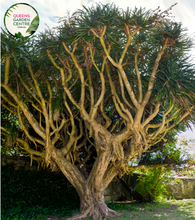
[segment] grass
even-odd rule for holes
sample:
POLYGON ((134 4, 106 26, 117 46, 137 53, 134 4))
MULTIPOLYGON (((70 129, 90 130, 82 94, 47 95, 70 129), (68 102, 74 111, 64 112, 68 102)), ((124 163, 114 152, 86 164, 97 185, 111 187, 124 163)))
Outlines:
POLYGON ((122 210, 118 211, 122 213, 122 216, 115 218, 109 218, 109 220, 113 219, 114 220, 129 220, 127 219, 136 220, 149 220, 153 219, 158 220, 185 220, 189 219, 194 220, 195 218, 195 199, 185 199, 183 200, 168 200, 163 202, 149 203, 143 204, 135 203, 128 206, 130 206, 130 210, 123 209, 122 204, 121 205, 121 209, 122 210), (134 210, 132 210, 132 207, 134 207, 134 210))
MULTIPOLYGON (((111 208, 121 213, 120 217, 106 219, 108 220, 130 220, 128 219, 135 220, 149 220, 153 219, 158 220, 195 220, 195 199, 172 200, 167 200, 163 202, 149 203, 138 203, 132 202, 122 203, 107 202, 107 205, 111 208)), ((57 209, 53 209, 51 208, 47 209, 39 206, 35 207, 24 207, 21 203, 21 207, 17 205, 17 208, 13 208, 8 212, 12 212, 12 218, 10 214, 9 217, 3 217, 0 219, 5 220, 45 220, 49 219, 51 220, 55 220, 59 219, 64 220, 68 219, 72 215, 78 214, 78 209, 74 210, 73 208, 69 207, 64 207, 57 209)))
MULTIPOLYGON (((107 205, 111 208, 121 213, 122 214, 120 217, 106 219, 108 220, 130 220, 128 219, 135 220, 153 220, 151 219, 160 220, 195 220, 195 199, 173 200, 175 199, 171 200, 167 200, 163 202, 149 203, 121 203, 107 202, 107 205)), ((64 220, 69 218, 63 218, 64 220)), ((52 219, 50 220, 54 220, 56 219, 52 219)), ((91 219, 88 220, 92 220, 92 217, 91 219)), ((77 214, 79 213, 74 213, 77 214)))

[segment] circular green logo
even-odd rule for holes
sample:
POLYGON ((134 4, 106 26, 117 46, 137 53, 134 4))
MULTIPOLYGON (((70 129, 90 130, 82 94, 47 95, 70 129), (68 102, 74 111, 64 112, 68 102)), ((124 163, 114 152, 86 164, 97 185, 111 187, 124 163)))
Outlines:
POLYGON ((4 21, 5 27, 10 34, 18 38, 22 38, 31 36, 38 28, 39 24, 39 16, 37 12, 31 5, 24 3, 19 3, 12 5, 6 12, 4 16, 4 21))

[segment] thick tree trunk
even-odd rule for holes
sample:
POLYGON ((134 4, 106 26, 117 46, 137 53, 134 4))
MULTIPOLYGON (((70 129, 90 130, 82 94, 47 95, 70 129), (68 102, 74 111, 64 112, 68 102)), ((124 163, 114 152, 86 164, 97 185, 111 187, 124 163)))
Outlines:
POLYGON ((115 211, 108 208, 104 200, 104 190, 99 190, 101 189, 96 190, 95 188, 91 189, 88 187, 86 187, 85 190, 86 193, 83 195, 79 195, 80 197, 80 214, 76 216, 69 219, 70 220, 80 220, 84 218, 93 218, 93 220, 102 220, 103 218, 116 217, 120 215, 120 214, 115 211))
POLYGON ((59 150, 53 150, 52 157, 59 167, 63 173, 76 190, 80 198, 80 215, 70 218, 72 220, 77 220, 85 218, 89 218, 91 217, 95 220, 100 220, 104 218, 115 217, 121 215, 115 211, 108 208, 104 200, 104 193, 105 189, 117 173, 115 171, 115 175, 113 175, 114 171, 110 174, 112 177, 110 178, 106 177, 106 183, 104 180, 104 175, 107 169, 109 162, 109 152, 101 152, 96 160, 88 178, 85 177, 78 169, 75 165, 71 163, 63 156, 59 150))

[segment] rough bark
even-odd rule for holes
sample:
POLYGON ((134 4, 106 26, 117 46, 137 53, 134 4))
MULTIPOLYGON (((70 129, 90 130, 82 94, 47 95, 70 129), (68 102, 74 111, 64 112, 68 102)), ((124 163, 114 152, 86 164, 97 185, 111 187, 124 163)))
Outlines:
MULTIPOLYGON (((111 151, 109 150, 105 151, 101 151, 99 155, 94 164, 89 176, 87 178, 79 171, 75 165, 70 162, 62 155, 60 150, 53 150, 52 158, 58 165, 62 172, 74 187, 76 190, 80 198, 80 214, 70 219, 73 220, 81 219, 91 217, 95 220, 100 220, 104 218, 115 217, 121 215, 115 211, 108 208, 104 200, 104 192, 106 187, 104 184, 104 175, 107 169, 109 162, 109 158, 111 151)), ((112 178, 110 178, 110 182, 114 177, 112 173, 112 178)))
POLYGON ((95 220, 100 220, 104 218, 115 217, 119 216, 120 214, 115 211, 108 208, 104 200, 104 188, 102 188, 96 189, 95 187, 91 187, 91 189, 87 184, 84 191, 85 193, 86 194, 80 195, 80 214, 69 219, 72 220, 77 220, 85 218, 89 218, 91 217, 95 220))

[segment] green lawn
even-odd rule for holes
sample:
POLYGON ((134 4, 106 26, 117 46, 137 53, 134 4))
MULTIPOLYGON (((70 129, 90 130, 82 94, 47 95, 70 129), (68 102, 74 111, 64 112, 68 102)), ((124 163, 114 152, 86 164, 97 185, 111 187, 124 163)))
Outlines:
POLYGON ((136 203, 132 204, 134 208, 134 210, 130 210, 118 211, 122 213, 122 216, 116 218, 112 218, 112 219, 121 220, 125 220, 129 219, 134 220, 153 220, 151 219, 160 220, 184 220, 188 219, 195 220, 195 199, 186 199, 182 200, 168 200, 164 202, 155 203, 149 204, 150 203, 144 204, 140 204, 136 203))
MULTIPOLYGON (((121 213, 121 216, 116 218, 110 218, 106 220, 129 220, 127 219, 136 220, 153 220, 151 219, 158 220, 195 220, 195 199, 185 199, 183 200, 168 200, 163 202, 149 203, 118 203, 108 202, 108 206, 113 209, 121 213)), ((37 218, 35 219, 45 220, 49 219, 51 220, 55 220, 59 219, 63 220, 67 220, 70 216, 63 216, 62 213, 59 215, 53 215, 45 217, 37 218)), ((73 215, 79 214, 77 210, 73 211, 73 215)), ((91 220, 93 219, 88 219, 91 220)))

